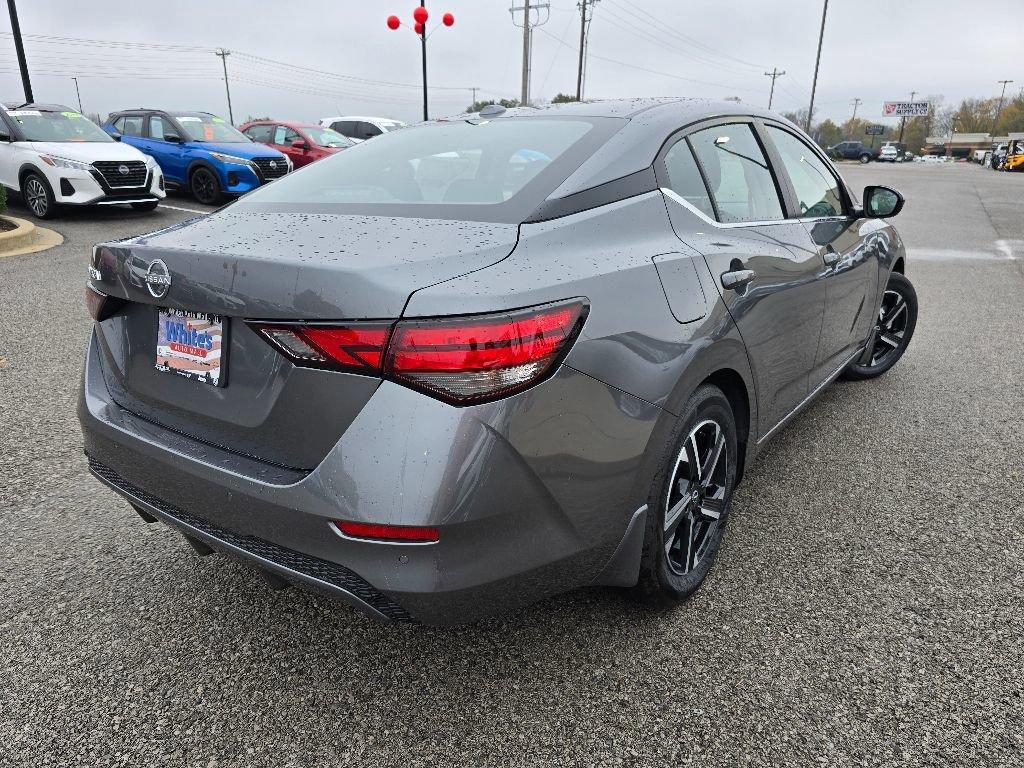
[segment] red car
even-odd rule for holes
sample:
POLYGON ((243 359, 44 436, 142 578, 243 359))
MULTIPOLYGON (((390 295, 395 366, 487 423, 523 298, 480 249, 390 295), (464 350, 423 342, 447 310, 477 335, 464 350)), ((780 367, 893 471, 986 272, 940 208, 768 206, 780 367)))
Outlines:
POLYGON ((336 131, 315 124, 270 120, 257 120, 245 124, 239 129, 254 142, 265 144, 287 155, 297 168, 352 146, 354 142, 336 131))

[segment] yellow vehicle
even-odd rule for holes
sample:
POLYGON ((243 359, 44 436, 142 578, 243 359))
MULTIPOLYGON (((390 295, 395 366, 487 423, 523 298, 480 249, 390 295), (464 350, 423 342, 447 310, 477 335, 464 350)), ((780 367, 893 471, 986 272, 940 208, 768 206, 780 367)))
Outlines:
POLYGON ((1010 139, 1007 148, 1007 154, 1002 166, 1002 170, 1009 171, 1017 171, 1024 172, 1024 137, 1014 137, 1010 139))

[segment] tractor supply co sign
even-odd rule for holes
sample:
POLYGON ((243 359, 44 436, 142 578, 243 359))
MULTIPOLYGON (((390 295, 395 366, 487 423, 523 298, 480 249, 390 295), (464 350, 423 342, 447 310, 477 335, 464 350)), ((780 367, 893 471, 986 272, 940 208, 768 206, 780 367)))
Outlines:
POLYGON ((927 117, 929 113, 930 102, 884 102, 883 115, 887 117, 918 117, 922 116, 927 117))

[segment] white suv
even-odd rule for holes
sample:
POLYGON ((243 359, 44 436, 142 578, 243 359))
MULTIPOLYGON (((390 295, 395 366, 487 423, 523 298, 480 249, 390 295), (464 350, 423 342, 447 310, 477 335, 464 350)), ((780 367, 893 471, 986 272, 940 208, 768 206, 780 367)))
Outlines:
POLYGON ((358 143, 378 135, 401 128, 406 127, 407 123, 394 119, 377 117, 355 116, 338 116, 320 119, 321 127, 330 128, 358 143))
POLYGON ((0 108, 0 183, 9 189, 19 191, 25 204, 34 216, 45 219, 55 216, 62 205, 95 205, 129 204, 137 210, 153 210, 165 195, 162 171, 154 160, 133 147, 119 142, 78 112, 59 105, 26 104, 15 109, 0 108))

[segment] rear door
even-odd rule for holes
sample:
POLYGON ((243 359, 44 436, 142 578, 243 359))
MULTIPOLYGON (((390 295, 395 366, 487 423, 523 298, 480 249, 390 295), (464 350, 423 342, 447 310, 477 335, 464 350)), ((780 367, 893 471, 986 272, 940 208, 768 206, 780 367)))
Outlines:
POLYGON ((844 186, 832 168, 807 141, 785 126, 766 124, 765 133, 775 154, 779 174, 790 186, 796 207, 794 214, 801 219, 807 233, 807 246, 818 254, 825 286, 825 307, 821 337, 811 381, 812 386, 828 377, 845 364, 868 335, 872 321, 877 254, 873 247, 865 244, 860 232, 862 220, 852 217, 853 206, 844 186))
POLYGON ((808 245, 807 233, 799 220, 788 218, 782 192, 752 120, 734 120, 703 123, 663 149, 656 167, 675 232, 685 242, 703 255, 708 269, 745 342, 758 391, 759 434, 764 435, 796 408, 808 394, 809 375, 815 363, 824 307, 820 257, 808 245))

